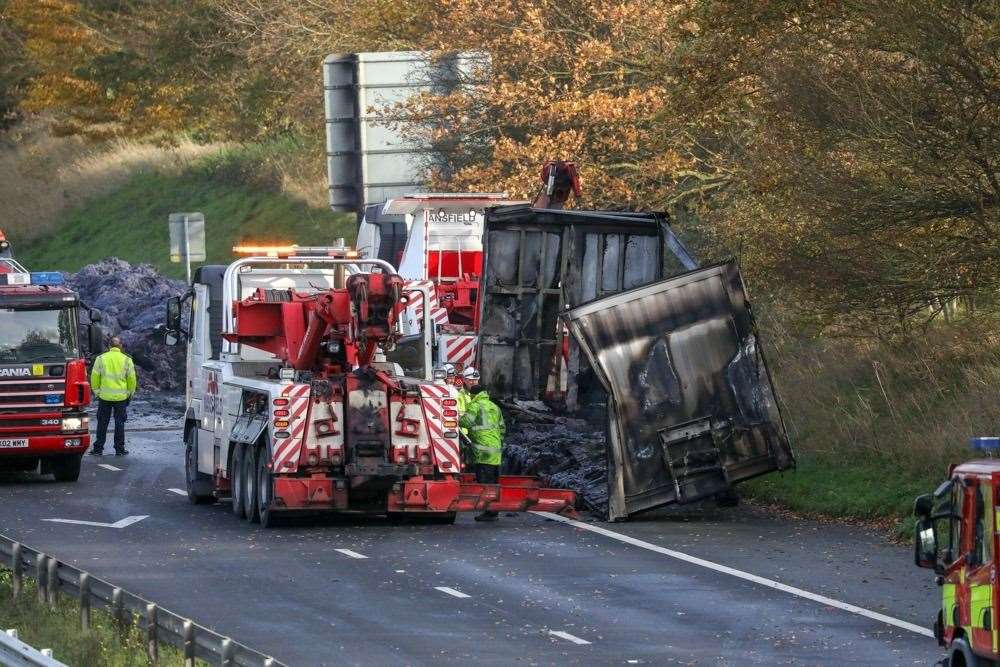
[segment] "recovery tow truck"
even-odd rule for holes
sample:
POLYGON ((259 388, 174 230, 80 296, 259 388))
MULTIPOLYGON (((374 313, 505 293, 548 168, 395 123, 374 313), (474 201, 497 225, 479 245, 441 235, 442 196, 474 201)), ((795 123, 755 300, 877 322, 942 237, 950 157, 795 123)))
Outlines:
MULTIPOLYGON (((38 468, 42 474, 53 474, 58 481, 77 481, 80 472, 81 458, 90 443, 88 418, 84 411, 91 399, 86 366, 78 338, 78 295, 63 285, 62 275, 55 272, 30 272, 13 258, 10 244, 0 231, 0 469, 30 471, 38 468)), ((91 347, 99 346, 100 330, 92 323, 87 329, 91 347)))
POLYGON ((306 512, 367 514, 450 523, 458 511, 543 511, 572 513, 576 498, 572 491, 545 489, 532 477, 502 476, 498 485, 479 484, 465 471, 459 440, 456 395, 442 368, 433 368, 431 354, 433 327, 430 308, 423 308, 418 344, 423 362, 407 376, 400 365, 384 359, 404 339, 399 314, 419 299, 426 304, 432 295, 427 286, 407 284, 389 263, 379 259, 360 259, 342 248, 306 248, 290 247, 240 259, 227 266, 204 266, 196 271, 189 295, 168 300, 166 331, 169 343, 187 339, 187 408, 184 427, 187 494, 193 504, 229 497, 235 515, 269 527, 288 514, 306 512))
MULTIPOLYGON (((1000 614, 1000 598, 997 578, 1000 573, 1000 549, 996 539, 1000 533, 1000 459, 990 458, 951 466, 947 479, 934 492, 918 497, 913 505, 916 522, 914 549, 915 564, 919 567, 933 569, 942 592, 941 605, 934 622, 934 635, 940 645, 946 648, 948 667, 976 667, 1000 664, 1000 630, 997 625, 1000 614)), ((972 448, 994 452, 1000 450, 1000 437, 972 438, 972 448)))

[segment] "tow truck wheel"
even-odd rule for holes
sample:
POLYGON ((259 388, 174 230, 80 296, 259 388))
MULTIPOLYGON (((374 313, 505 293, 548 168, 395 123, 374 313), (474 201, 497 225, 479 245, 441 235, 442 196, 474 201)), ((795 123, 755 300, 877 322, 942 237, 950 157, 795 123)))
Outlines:
POLYGON ((74 482, 78 480, 80 474, 82 455, 74 454, 57 457, 51 463, 51 469, 56 481, 65 482, 74 482))
POLYGON ((266 447, 261 447, 254 458, 256 462, 258 517, 261 527, 268 528, 275 527, 278 523, 278 513, 272 509, 273 489, 271 472, 267 467, 268 459, 266 447))
POLYGON ((965 638, 956 638, 951 644, 948 654, 948 667, 981 667, 985 663, 974 654, 965 638))
POLYGON ((245 510, 244 504, 245 498, 243 487, 244 483, 243 477, 244 471, 244 460, 246 448, 243 444, 236 444, 233 454, 230 469, 231 498, 232 510, 233 514, 240 518, 244 518, 245 510))
POLYGON ((185 472, 187 497, 192 504, 205 504, 214 502, 216 499, 212 492, 211 480, 203 473, 197 471, 196 451, 194 445, 194 440, 196 433, 194 428, 190 428, 185 438, 185 472))
POLYGON ((245 518, 252 522, 259 522, 258 492, 257 457, 257 447, 251 446, 247 446, 244 458, 243 472, 244 504, 245 518))

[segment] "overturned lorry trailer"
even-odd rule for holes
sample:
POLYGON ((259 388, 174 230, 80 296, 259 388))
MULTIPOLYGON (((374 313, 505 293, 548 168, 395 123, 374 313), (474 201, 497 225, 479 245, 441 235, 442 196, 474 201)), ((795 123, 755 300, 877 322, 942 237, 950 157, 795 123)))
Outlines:
POLYGON ((738 267, 732 262, 700 269, 672 232, 663 215, 573 211, 544 211, 521 207, 503 207, 487 211, 479 362, 490 391, 503 399, 545 399, 573 412, 607 400, 607 446, 608 520, 618 520, 665 504, 690 502, 729 491, 734 483, 772 471, 790 469, 794 462, 738 267))
POLYGON ((609 518, 616 519, 672 502, 685 503, 723 493, 735 483, 772 471, 793 468, 794 460, 737 265, 732 261, 701 269, 575 307, 563 316, 604 388, 608 391, 609 518))

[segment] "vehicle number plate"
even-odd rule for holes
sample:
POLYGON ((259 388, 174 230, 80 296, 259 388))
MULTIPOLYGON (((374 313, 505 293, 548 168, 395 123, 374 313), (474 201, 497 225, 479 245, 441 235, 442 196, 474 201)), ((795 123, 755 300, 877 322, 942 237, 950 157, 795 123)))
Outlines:
POLYGON ((15 448, 26 448, 30 445, 28 439, 4 439, 0 438, 0 449, 15 448))

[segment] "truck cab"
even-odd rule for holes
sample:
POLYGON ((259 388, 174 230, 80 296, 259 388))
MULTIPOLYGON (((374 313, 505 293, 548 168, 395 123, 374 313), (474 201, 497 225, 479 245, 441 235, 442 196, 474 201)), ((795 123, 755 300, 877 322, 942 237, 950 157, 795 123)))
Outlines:
POLYGON ((81 458, 90 443, 88 418, 84 411, 90 400, 86 363, 81 351, 78 322, 79 296, 62 285, 62 274, 47 272, 29 272, 10 257, 0 257, 0 469, 25 471, 39 469, 43 474, 52 473, 58 481, 76 481, 79 475, 81 458))
MULTIPOLYGON (((934 492, 917 497, 914 507, 916 519, 914 551, 916 566, 935 570, 941 590, 941 605, 934 623, 934 634, 939 644, 947 649, 950 667, 967 667, 996 664, 1000 659, 1000 635, 997 625, 1000 614, 1000 599, 997 594, 998 552, 997 536, 1000 525, 1000 460, 983 459, 952 466, 947 479, 934 492)), ((1000 438, 975 438, 972 445, 980 449, 1000 449, 1000 438)))

